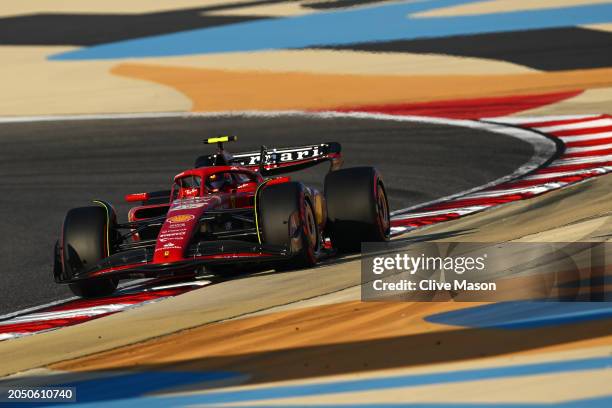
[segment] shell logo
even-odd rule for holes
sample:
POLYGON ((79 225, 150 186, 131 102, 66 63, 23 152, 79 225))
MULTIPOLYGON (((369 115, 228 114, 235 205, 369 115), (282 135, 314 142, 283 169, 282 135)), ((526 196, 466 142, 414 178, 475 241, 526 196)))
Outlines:
POLYGON ((195 216, 191 214, 181 214, 183 215, 179 215, 173 216, 167 219, 168 222, 172 223, 187 222, 192 220, 196 217, 195 216))

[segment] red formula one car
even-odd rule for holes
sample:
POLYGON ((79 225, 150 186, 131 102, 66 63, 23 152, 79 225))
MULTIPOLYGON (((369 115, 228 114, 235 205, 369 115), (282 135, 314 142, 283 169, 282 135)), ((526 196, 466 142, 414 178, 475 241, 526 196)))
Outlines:
POLYGON ((67 283, 75 294, 85 297, 103 296, 113 293, 120 279, 217 274, 255 266, 282 269, 310 266, 338 251, 358 251, 362 241, 388 241, 390 229, 388 203, 382 178, 374 167, 361 167, 342 169, 341 146, 334 142, 308 146, 268 149, 263 145, 259 151, 231 155, 224 150, 223 143, 233 141, 235 137, 208 138, 207 143, 217 143, 217 153, 199 157, 194 168, 176 175, 171 190, 126 195, 127 202, 142 202, 129 211, 127 223, 118 223, 114 208, 108 202, 96 200, 92 206, 71 209, 67 214, 54 253, 54 277, 57 283, 67 283), (330 162, 330 172, 326 175, 324 193, 280 174, 306 168, 324 162, 330 162))

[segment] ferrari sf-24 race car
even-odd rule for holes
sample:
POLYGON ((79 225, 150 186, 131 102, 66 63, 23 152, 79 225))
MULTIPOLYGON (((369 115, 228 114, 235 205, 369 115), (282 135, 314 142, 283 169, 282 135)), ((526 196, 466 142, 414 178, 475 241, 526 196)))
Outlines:
POLYGON ((73 208, 67 213, 54 252, 54 278, 56 282, 68 284, 76 295, 84 297, 106 296, 114 292, 120 279, 149 278, 172 276, 221 275, 227 272, 262 266, 277 270, 312 266, 321 259, 339 252, 358 251, 363 241, 387 241, 390 233, 389 209, 384 183, 378 171, 372 167, 342 168, 341 145, 334 142, 306 146, 268 149, 264 146, 258 151, 230 155, 224 148, 224 142, 235 141, 235 137, 225 136, 207 139, 206 143, 217 144, 217 153, 198 157, 194 168, 176 175, 171 190, 126 195, 127 202, 142 202, 129 210, 127 223, 118 223, 113 205, 101 200, 95 200, 92 206, 73 208), (281 174, 310 167, 328 161, 331 167, 325 178, 323 193, 281 174))

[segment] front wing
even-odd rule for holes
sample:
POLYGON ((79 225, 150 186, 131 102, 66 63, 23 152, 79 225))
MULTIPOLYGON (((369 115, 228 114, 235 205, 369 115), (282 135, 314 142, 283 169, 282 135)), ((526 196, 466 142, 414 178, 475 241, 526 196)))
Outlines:
POLYGON ((167 276, 178 276, 192 274, 199 268, 208 265, 212 265, 268 262, 272 263, 290 259, 291 252, 284 247, 256 244, 248 242, 235 240, 203 241, 191 246, 187 251, 186 257, 181 260, 168 263, 152 263, 154 247, 149 246, 120 252, 101 260, 91 268, 76 275, 69 279, 58 275, 55 280, 59 283, 67 283, 84 280, 105 277, 110 277, 119 279, 138 278, 147 278, 167 276))

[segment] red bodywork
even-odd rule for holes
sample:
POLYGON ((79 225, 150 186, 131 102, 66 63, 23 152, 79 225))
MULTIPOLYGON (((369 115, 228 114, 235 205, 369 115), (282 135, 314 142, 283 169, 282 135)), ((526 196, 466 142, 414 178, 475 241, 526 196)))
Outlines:
MULTIPOLYGON (((116 275, 128 275, 134 271, 145 272, 149 270, 154 273, 156 264, 166 270, 174 265, 188 267, 195 261, 244 261, 277 257, 280 255, 260 250, 254 252, 228 248, 227 252, 222 253, 195 255, 187 254, 188 247, 197 231, 201 226, 200 221, 203 216, 213 210, 253 209, 254 197, 259 186, 290 182, 290 177, 282 177, 266 180, 258 173, 247 167, 237 166, 215 166, 187 170, 175 176, 170 196, 172 200, 167 204, 156 204, 133 207, 128 214, 128 221, 133 222, 145 221, 147 217, 137 217, 141 211, 159 210, 167 214, 157 236, 152 258, 146 262, 129 263, 99 269, 89 273, 82 278, 98 277, 111 274, 116 275), (207 182, 213 178, 219 180, 223 175, 232 177, 216 187, 207 182), (190 185, 186 186, 182 181, 200 179, 199 186, 190 185)), ((147 193, 133 193, 124 198, 129 202, 145 200, 149 198, 147 193)), ((132 240, 136 243, 141 239, 137 233, 132 236, 132 240)))

